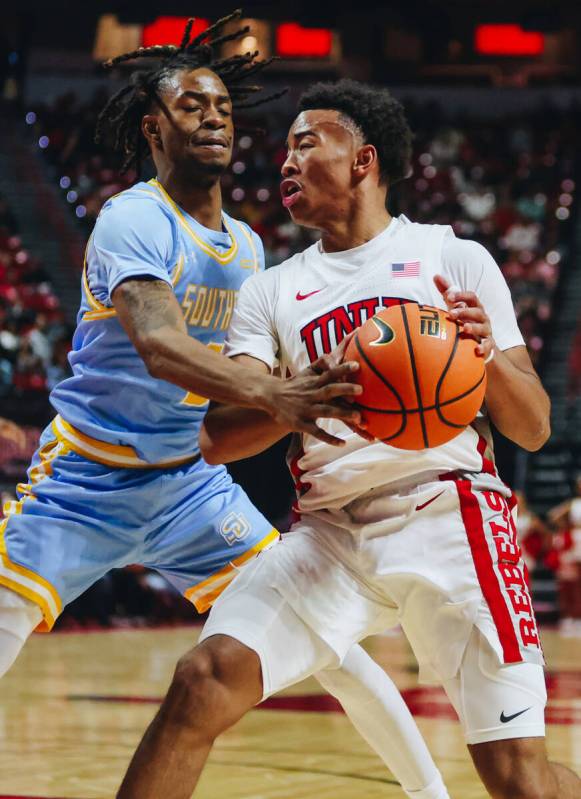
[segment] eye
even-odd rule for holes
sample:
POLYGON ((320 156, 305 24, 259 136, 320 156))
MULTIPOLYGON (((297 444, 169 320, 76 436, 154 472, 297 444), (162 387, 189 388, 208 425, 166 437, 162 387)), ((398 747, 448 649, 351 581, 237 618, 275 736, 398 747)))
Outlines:
POLYGON ((301 142, 298 148, 300 152, 301 151, 310 148, 314 147, 314 143, 310 142, 301 142))
POLYGON ((187 112, 196 112, 201 110, 202 109, 198 106, 184 106, 184 110, 187 112))
POLYGON ((220 109, 220 114, 225 117, 229 117, 231 116, 231 112, 227 109, 220 109))

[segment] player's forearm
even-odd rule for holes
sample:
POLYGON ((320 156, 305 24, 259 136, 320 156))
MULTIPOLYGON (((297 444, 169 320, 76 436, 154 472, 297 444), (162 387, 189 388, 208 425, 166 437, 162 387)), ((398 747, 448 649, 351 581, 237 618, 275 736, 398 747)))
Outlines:
POLYGON ((162 328, 148 335, 142 343, 135 342, 151 375, 179 386, 185 390, 202 396, 219 403, 258 408, 265 410, 269 409, 271 392, 277 379, 267 374, 262 374, 234 362, 179 331, 166 328, 162 328))
POLYGON ((523 448, 532 451, 540 449, 550 436, 550 400, 536 374, 521 370, 501 351, 497 350, 494 358, 486 368, 488 381, 485 402, 492 421, 502 434, 523 448))
POLYGON ((277 422, 265 412, 257 409, 236 407, 231 405, 220 405, 210 409, 206 415, 200 435, 200 449, 205 460, 210 464, 227 463, 255 455, 267 449, 291 431, 277 422))

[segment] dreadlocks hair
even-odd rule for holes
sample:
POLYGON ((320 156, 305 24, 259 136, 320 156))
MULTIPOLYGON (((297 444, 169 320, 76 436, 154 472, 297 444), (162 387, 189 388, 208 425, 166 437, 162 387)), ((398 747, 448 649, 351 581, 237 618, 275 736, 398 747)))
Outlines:
POLYGON ((349 79, 342 79, 334 83, 328 82, 315 83, 301 95, 298 105, 298 111, 321 109, 335 110, 355 124, 367 144, 371 144, 377 149, 381 179, 391 185, 407 177, 411 170, 412 134, 407 121, 403 107, 386 89, 375 87, 349 79))
POLYGON ((122 153, 124 157, 122 174, 132 166, 140 173, 142 161, 149 153, 141 128, 142 117, 155 104, 168 114, 160 95, 160 89, 163 83, 176 72, 204 67, 214 72, 222 80, 230 95, 235 109, 243 109, 255 107, 279 98, 286 93, 286 89, 254 101, 249 98, 262 90, 262 86, 250 85, 244 81, 262 71, 276 58, 258 60, 258 51, 235 55, 225 59, 216 59, 216 48, 228 41, 239 40, 249 32, 250 28, 246 26, 226 35, 220 33, 227 24, 241 17, 243 11, 239 9, 220 19, 192 40, 191 35, 194 18, 188 19, 180 45, 155 45, 120 55, 105 62, 103 67, 111 68, 124 62, 139 59, 151 59, 157 62, 149 69, 140 69, 133 74, 129 83, 110 98, 98 117, 94 142, 109 144, 113 149, 122 153))

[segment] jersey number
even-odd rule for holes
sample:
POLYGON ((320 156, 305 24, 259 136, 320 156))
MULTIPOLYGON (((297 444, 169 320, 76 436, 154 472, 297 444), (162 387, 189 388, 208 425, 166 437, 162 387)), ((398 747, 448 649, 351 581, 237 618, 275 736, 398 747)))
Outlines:
MULTIPOLYGON (((200 407, 206 405, 210 401, 206 398, 188 391, 187 393, 181 402, 183 405, 195 407, 200 407)), ((224 345, 223 343, 209 342, 208 347, 216 352, 221 353, 223 349, 224 345)))

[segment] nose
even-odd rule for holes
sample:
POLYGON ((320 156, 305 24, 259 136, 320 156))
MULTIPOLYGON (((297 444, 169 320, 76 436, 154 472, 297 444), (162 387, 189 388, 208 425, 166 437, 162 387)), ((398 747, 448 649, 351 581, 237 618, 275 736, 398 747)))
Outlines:
POLYGON ((219 113, 217 108, 213 106, 209 106, 203 118, 202 125, 207 128, 214 130, 220 129, 225 127, 225 118, 219 113))
POLYGON ((298 174, 299 170, 294 158, 294 154, 291 150, 287 156, 287 157, 281 168, 281 174, 283 178, 288 178, 298 174))

